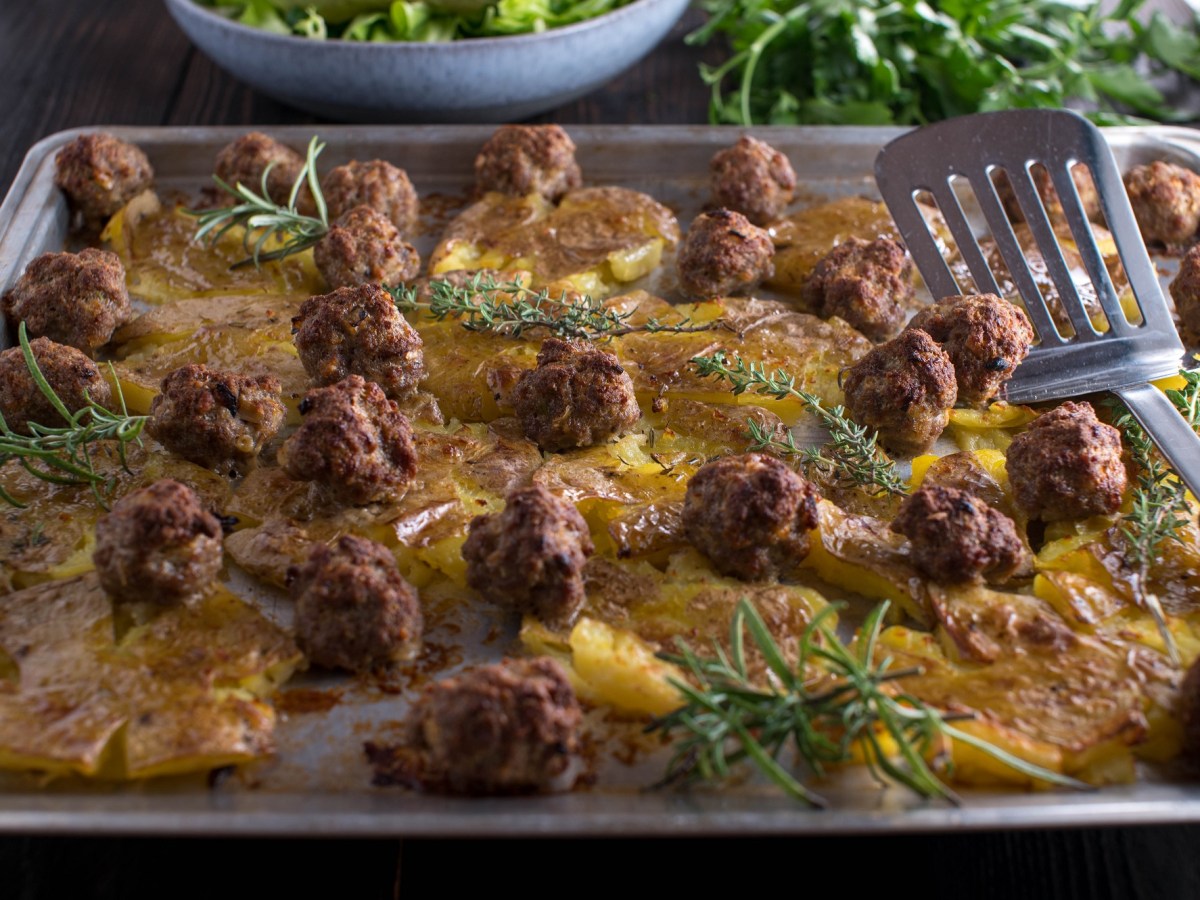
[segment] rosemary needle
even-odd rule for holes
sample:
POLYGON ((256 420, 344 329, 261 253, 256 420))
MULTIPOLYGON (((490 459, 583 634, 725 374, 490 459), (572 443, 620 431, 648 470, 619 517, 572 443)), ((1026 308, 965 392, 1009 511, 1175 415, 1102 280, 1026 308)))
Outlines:
MULTIPOLYGON (((102 442, 116 442, 121 465, 126 468, 126 448, 132 442, 140 443, 140 436, 148 416, 129 416, 119 381, 113 378, 120 411, 115 413, 89 399, 87 405, 76 411, 69 410, 43 375, 30 346, 24 322, 18 326, 18 338, 26 366, 37 387, 67 424, 58 428, 30 422, 28 435, 13 431, 0 413, 0 468, 15 459, 26 471, 40 479, 57 484, 89 484, 99 504, 106 507, 104 495, 112 490, 112 478, 97 471, 92 458, 92 446, 102 442)), ((0 485, 0 500, 17 507, 24 506, 0 485)))

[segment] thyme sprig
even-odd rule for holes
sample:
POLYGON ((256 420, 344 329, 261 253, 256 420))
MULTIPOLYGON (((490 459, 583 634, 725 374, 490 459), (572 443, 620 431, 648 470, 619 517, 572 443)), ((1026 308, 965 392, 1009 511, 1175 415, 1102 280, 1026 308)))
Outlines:
POLYGON ((248 254, 247 258, 235 263, 233 269, 252 264, 257 268, 264 262, 279 260, 308 249, 320 241, 329 231, 328 212, 317 174, 316 162, 325 145, 314 135, 308 144, 305 162, 292 186, 286 206, 278 204, 269 198, 268 179, 275 163, 269 164, 263 172, 259 194, 242 183, 232 186, 214 174, 213 179, 219 188, 240 202, 234 205, 206 210, 184 210, 185 214, 197 218, 197 231, 192 239, 212 246, 234 227, 243 227, 243 246, 248 254), (301 214, 296 207, 297 200, 305 184, 309 188, 317 213, 316 217, 301 214), (276 242, 280 245, 263 252, 270 241, 276 242))
POLYGON ((679 639, 679 654, 662 657, 688 671, 699 686, 672 680, 687 700, 681 708, 653 722, 648 729, 679 738, 662 784, 684 781, 720 781, 729 777, 734 766, 748 760, 791 797, 820 808, 826 802, 794 776, 781 757, 789 748, 812 776, 823 777, 830 767, 862 759, 879 782, 900 784, 920 796, 959 803, 957 795, 936 775, 935 764, 953 765, 947 752, 950 740, 970 746, 1030 778, 1083 790, 1087 785, 1028 762, 949 723, 965 716, 942 713, 899 689, 894 682, 920 670, 893 668, 890 656, 877 661, 878 641, 888 604, 881 604, 866 618, 853 649, 842 642, 826 621, 837 607, 824 608, 801 634, 795 667, 790 667, 754 605, 742 598, 732 618, 729 655, 715 644, 715 658, 701 658, 679 639), (763 658, 771 676, 766 686, 752 682, 746 663, 747 634, 763 658))
MULTIPOLYGON (((113 377, 120 411, 115 413, 89 399, 86 406, 74 411, 68 409, 44 376, 35 358, 22 321, 18 328, 18 338, 26 366, 37 387, 67 424, 55 427, 34 423, 29 424, 30 435, 21 434, 12 430, 0 413, 0 468, 14 459, 34 477, 56 484, 89 484, 99 504, 107 509, 106 498, 111 492, 115 478, 97 471, 92 456, 93 446, 105 442, 116 442, 121 465, 127 469, 126 450, 130 443, 140 443, 140 436, 148 417, 129 415, 119 381, 113 377)), ((0 485, 0 500, 16 507, 24 506, 0 485)))
POLYGON ((844 487, 858 487, 875 496, 904 494, 908 487, 894 463, 877 445, 877 433, 850 420, 841 404, 828 409, 819 397, 797 388, 795 377, 780 368, 769 374, 762 363, 748 363, 740 357, 717 351, 710 355, 694 357, 691 362, 701 376, 718 378, 731 384, 734 394, 750 391, 779 399, 796 398, 830 431, 830 443, 822 447, 799 447, 790 433, 783 439, 777 438, 772 430, 749 420, 750 450, 762 450, 796 458, 808 474, 817 473, 844 487))
POLYGON ((636 333, 694 333, 729 327, 721 320, 696 324, 689 316, 672 323, 653 318, 641 323, 631 321, 637 308, 622 311, 605 306, 603 302, 585 294, 574 297, 565 291, 555 298, 546 288, 535 291, 514 280, 498 283, 490 273, 476 272, 466 283, 456 284, 448 280, 433 280, 428 283, 428 300, 424 300, 419 287, 402 285, 388 288, 401 312, 424 311, 437 320, 457 319, 466 330, 519 338, 529 331, 539 328, 557 337, 599 341, 636 333))

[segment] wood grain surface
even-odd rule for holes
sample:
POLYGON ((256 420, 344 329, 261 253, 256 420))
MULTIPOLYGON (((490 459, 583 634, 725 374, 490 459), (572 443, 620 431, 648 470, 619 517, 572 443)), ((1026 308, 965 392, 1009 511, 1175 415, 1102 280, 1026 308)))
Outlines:
MULTIPOLYGON (((846 897, 990 898, 1116 900, 1200 897, 1200 825, 1119 829, 732 841, 647 839, 597 842, 181 840, 32 836, 0 838, 0 898, 148 898, 325 897, 348 898, 457 896, 463 890, 499 891, 507 884, 522 892, 565 894, 590 885, 622 895, 712 895, 729 890, 800 895, 834 890, 846 897)), ((6 191, 27 149, 40 138, 64 128, 110 124, 172 125, 308 123, 313 118, 262 96, 227 76, 191 47, 157 0, 0 0, 0 191, 6 191)), ((705 53, 682 43, 700 15, 691 11, 656 52, 603 90, 540 118, 563 123, 703 123, 708 96, 695 67, 705 53)))

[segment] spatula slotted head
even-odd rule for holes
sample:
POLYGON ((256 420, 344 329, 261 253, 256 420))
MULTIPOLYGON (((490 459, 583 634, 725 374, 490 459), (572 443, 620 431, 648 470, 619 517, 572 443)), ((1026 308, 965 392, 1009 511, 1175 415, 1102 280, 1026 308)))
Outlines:
POLYGON ((935 298, 973 292, 1007 293, 1001 287, 1005 273, 994 269, 998 257, 1022 300, 1039 340, 1006 388, 1011 402, 1033 402, 1141 384, 1177 372, 1183 351, 1155 271, 1140 234, 1112 152, 1098 128, 1077 114, 1062 110, 1019 110, 976 115, 950 120, 907 133, 888 144, 876 158, 876 183, 924 280, 935 298), (1085 167, 1099 195, 1100 208, 1137 304, 1125 309, 1084 208, 1072 170, 1085 167), (932 198, 971 277, 959 284, 926 217, 932 198), (1013 226, 1000 193, 1006 182, 1018 206, 1025 225, 1013 226), (1052 183, 1058 202, 1036 184, 1035 174, 1052 183), (979 245, 981 225, 990 233, 991 253, 979 245), (1028 228, 1029 236, 1023 246, 1016 228, 1028 228))

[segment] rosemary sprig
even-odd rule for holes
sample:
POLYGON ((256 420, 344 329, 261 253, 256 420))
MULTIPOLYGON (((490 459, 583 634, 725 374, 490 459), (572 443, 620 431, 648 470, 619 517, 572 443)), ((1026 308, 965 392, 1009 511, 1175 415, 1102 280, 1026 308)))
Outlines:
POLYGON ((822 609, 801 635, 796 666, 790 668, 755 607, 743 598, 731 622, 731 654, 716 646, 716 659, 701 658, 680 639, 680 654, 662 657, 687 669, 700 687, 677 680, 672 682, 687 700, 681 708, 648 726, 668 736, 680 735, 663 784, 684 780, 721 781, 729 776, 734 765, 749 760, 791 797, 821 808, 826 801, 803 785, 780 758, 789 747, 812 775, 822 777, 829 767, 862 759, 881 783, 898 783, 922 797, 960 802, 952 790, 939 778, 928 760, 947 760, 945 750, 950 740, 972 746, 1027 777, 1066 787, 1087 789, 1080 781, 1036 766, 950 724, 958 715, 945 714, 888 685, 920 670, 891 668, 891 658, 876 662, 878 640, 888 603, 881 604, 866 618, 854 650, 844 644, 825 621, 837 608, 822 609), (753 684, 748 673, 745 650, 747 633, 770 670, 769 687, 753 684), (825 676, 810 681, 809 665, 822 669, 825 676))
POLYGON ((259 194, 241 183, 233 187, 214 174, 213 181, 224 191, 240 202, 232 206, 203 210, 184 210, 185 214, 197 218, 197 230, 193 239, 211 246, 232 229, 239 226, 243 228, 243 245, 249 256, 233 265, 233 269, 251 264, 258 267, 264 262, 282 259, 312 247, 329 232, 328 212, 317 174, 316 161, 325 146, 315 135, 309 142, 305 162, 292 186, 286 206, 277 204, 269 198, 268 178, 275 164, 271 163, 263 172, 259 194), (307 183, 317 211, 316 218, 297 212, 296 203, 300 192, 307 183), (272 240, 281 242, 279 246, 266 252, 262 249, 272 240))
MULTIPOLYGON (((114 476, 106 476, 97 471, 92 458, 92 447, 99 442, 116 441, 121 465, 127 469, 126 448, 132 442, 140 443, 140 436, 148 416, 129 416, 119 381, 113 378, 121 410, 116 414, 89 399, 87 406, 70 412, 45 378, 30 347, 24 322, 18 326, 18 338, 26 366, 37 387, 68 424, 58 428, 30 422, 30 435, 15 433, 0 414, 0 469, 11 460, 17 460, 24 469, 36 477, 55 484, 90 484, 98 503, 107 509, 105 495, 110 494, 114 483, 114 476)), ((24 506, 0 485, 0 500, 16 507, 24 506)))
POLYGON ((816 472, 845 487, 859 487, 874 495, 900 495, 908 490, 893 461, 877 445, 877 434, 849 419, 841 405, 827 409, 819 397, 795 387, 796 378, 780 368, 769 374, 762 363, 748 363, 739 357, 717 351, 709 356, 694 357, 691 362, 701 376, 712 376, 730 383, 736 395, 748 390, 778 399, 795 398, 800 400, 808 411, 815 415, 830 432, 830 443, 823 447, 799 448, 790 434, 781 441, 769 430, 749 420, 750 449, 767 451, 797 458, 807 473, 816 472))
POLYGON ((515 280, 499 283, 488 273, 476 272, 467 283, 458 285, 446 280, 429 281, 429 300, 422 300, 419 288, 401 285, 387 288, 401 312, 425 311, 436 320, 458 319, 466 330, 520 338, 529 330, 541 329, 559 337, 597 341, 638 333, 693 333, 728 327, 722 320, 697 324, 687 317, 670 323, 653 318, 639 324, 631 322, 637 308, 622 312, 605 306, 603 302, 585 294, 573 299, 565 291, 555 298, 544 288, 536 292, 515 280))

